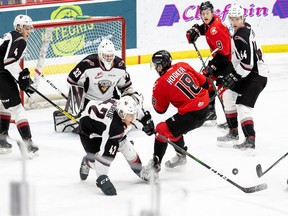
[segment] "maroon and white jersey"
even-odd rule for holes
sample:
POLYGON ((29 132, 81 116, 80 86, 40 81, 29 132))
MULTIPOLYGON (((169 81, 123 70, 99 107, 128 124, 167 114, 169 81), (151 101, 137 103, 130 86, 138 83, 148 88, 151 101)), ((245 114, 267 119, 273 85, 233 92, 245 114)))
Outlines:
POLYGON ((117 87, 120 92, 124 92, 126 88, 132 87, 132 83, 129 75, 126 71, 126 66, 123 60, 119 57, 115 56, 115 58, 113 61, 113 66, 110 70, 106 70, 99 59, 98 54, 91 54, 83 59, 80 63, 78 63, 74 69, 69 73, 67 80, 70 84, 82 86, 84 87, 85 94, 85 98, 89 100, 95 100, 101 102, 109 99, 113 97, 113 93, 116 87, 117 87))
POLYGON ((255 34, 251 27, 247 22, 245 25, 234 33, 233 38, 232 44, 233 50, 232 61, 233 65, 237 72, 239 74, 243 77, 247 77, 251 72, 253 72, 265 77, 269 74, 269 68, 266 62, 264 62, 264 58, 263 53, 259 44, 257 44, 255 34))
POLYGON ((23 58, 26 52, 26 48, 27 44, 26 42, 20 33, 15 31, 12 31, 5 34, 1 37, 0 38, 0 71, 3 72, 9 72, 13 75, 16 80, 18 80, 18 78, 19 74, 22 70, 19 64, 21 59, 23 58))

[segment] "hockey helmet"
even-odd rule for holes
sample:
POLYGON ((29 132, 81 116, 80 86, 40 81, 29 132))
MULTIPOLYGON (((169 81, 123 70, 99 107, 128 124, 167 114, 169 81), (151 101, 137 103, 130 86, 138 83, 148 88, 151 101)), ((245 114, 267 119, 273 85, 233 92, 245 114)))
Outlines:
POLYGON ((214 12, 214 8, 211 2, 209 1, 204 1, 206 2, 202 2, 200 6, 200 14, 203 10, 204 11, 208 9, 210 9, 213 14, 214 12))
POLYGON ((234 3, 229 10, 228 15, 230 17, 243 17, 244 19, 244 10, 241 5, 234 3))
POLYGON ((155 69, 160 76, 162 76, 170 67, 172 63, 172 58, 169 52, 165 50, 160 50, 153 54, 151 63, 151 67, 155 69))
POLYGON ((113 61, 115 57, 115 49, 114 45, 111 41, 107 39, 103 39, 99 45, 98 48, 98 55, 101 61, 106 69, 106 70, 110 70, 113 66, 113 61))
POLYGON ((20 26, 20 31, 22 31, 23 27, 23 26, 27 26, 31 28, 33 28, 32 21, 32 20, 29 16, 20 14, 21 15, 16 16, 13 23, 14 29, 17 30, 17 26, 20 26))
POLYGON ((136 101, 130 96, 127 95, 120 98, 117 102, 117 110, 119 117, 123 120, 125 120, 128 115, 131 116, 131 122, 133 122, 136 118, 137 109, 138 109, 136 101))

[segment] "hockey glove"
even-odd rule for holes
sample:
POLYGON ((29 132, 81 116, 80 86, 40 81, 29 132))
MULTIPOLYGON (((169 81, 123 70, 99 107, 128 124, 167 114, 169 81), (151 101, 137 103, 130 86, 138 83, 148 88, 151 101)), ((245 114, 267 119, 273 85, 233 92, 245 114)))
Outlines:
POLYGON ((233 91, 236 91, 237 92, 239 87, 241 76, 233 69, 232 71, 224 76, 223 75, 223 79, 221 76, 219 77, 224 88, 227 88, 233 91))
POLYGON ((29 88, 31 83, 30 79, 31 81, 30 76, 30 71, 26 68, 24 69, 19 73, 18 82, 19 86, 22 91, 27 91, 29 88))
POLYGON ((99 187, 105 195, 111 196, 113 195, 117 195, 116 189, 115 188, 111 182, 108 176, 106 175, 102 175, 97 178, 96 183, 97 187, 99 187))
POLYGON ((189 29, 186 33, 186 37, 188 41, 188 43, 192 43, 196 42, 196 41, 200 35, 201 35, 199 30, 199 26, 198 24, 194 24, 191 29, 189 29))
POLYGON ((143 128, 142 130, 149 136, 153 135, 154 133, 155 128, 154 123, 152 119, 152 117, 149 111, 145 111, 144 113, 144 117, 139 121, 143 124, 143 128))
POLYGON ((203 70, 203 74, 207 77, 209 77, 215 74, 215 72, 217 69, 215 62, 212 60, 210 61, 209 62, 205 70, 203 70))

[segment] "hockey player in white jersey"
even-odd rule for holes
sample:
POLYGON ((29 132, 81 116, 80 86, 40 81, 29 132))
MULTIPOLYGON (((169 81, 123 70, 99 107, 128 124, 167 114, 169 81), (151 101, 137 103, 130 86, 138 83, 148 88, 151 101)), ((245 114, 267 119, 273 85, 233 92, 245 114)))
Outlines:
MULTIPOLYGON (((90 100, 101 102, 113 98, 118 99, 122 96, 131 95, 142 109, 143 98, 143 94, 136 92, 133 88, 129 73, 126 70, 126 66, 122 58, 115 55, 115 48, 113 42, 107 39, 103 39, 98 47, 98 53, 92 54, 87 56, 80 62, 79 62, 69 74, 67 80, 72 86, 84 87, 84 93, 79 97, 84 97, 84 101, 80 99, 77 101, 83 101, 83 104, 79 104, 80 110, 85 108, 87 104, 90 100)), ((150 113, 139 108, 137 120, 141 120, 145 115, 150 115, 150 113)), ((68 107, 74 107, 69 104, 72 101, 68 100, 65 110, 70 111, 68 107)), ((56 110, 56 115, 64 115, 56 110)), ((72 121, 71 124, 75 124, 72 121)), ((138 125, 136 121, 136 125, 138 125)), ((55 119, 55 112, 54 117, 55 119)))
MULTIPOLYGON (((107 195, 117 195, 116 189, 109 179, 108 174, 109 168, 118 151, 123 153, 131 168, 140 178, 147 180, 141 171, 142 169, 142 164, 139 156, 131 142, 127 138, 126 133, 128 128, 132 126, 136 119, 138 106, 134 99, 130 96, 124 96, 118 100, 112 99, 99 103, 96 101, 90 101, 83 112, 80 121, 80 136, 81 142, 87 154, 82 159, 80 170, 80 176, 81 180, 86 180, 91 168, 95 170, 97 179, 95 184, 107 195)), ((143 126, 147 126, 146 122, 143 122, 143 126)), ((154 130, 154 123, 153 125, 153 132, 154 130)))
POLYGON ((14 115, 17 128, 27 148, 28 157, 33 158, 37 156, 39 148, 32 142, 32 137, 28 120, 22 104, 17 84, 17 82, 21 90, 25 91, 27 94, 32 93, 30 89, 30 71, 26 68, 22 70, 19 64, 26 52, 27 40, 33 28, 31 17, 24 15, 17 15, 14 20, 14 30, 3 35, 0 39, 0 116, 0 153, 7 153, 11 152, 12 145, 8 140, 8 133, 11 119, 11 115, 14 115))
POLYGON ((119 90, 120 94, 124 94, 127 92, 133 92, 131 79, 129 75, 126 70, 126 66, 122 58, 115 55, 115 50, 114 45, 111 41, 107 39, 103 39, 98 47, 98 53, 89 55, 76 65, 74 69, 69 73, 67 80, 71 85, 75 85, 84 87, 85 96, 84 107, 91 100, 97 101, 101 102, 111 98, 119 99, 119 96, 117 90, 119 90))
POLYGON ((233 37, 232 45, 233 49, 232 60, 233 65, 240 79, 235 76, 231 76, 229 74, 223 78, 229 87, 230 88, 223 93, 223 98, 225 113, 230 132, 224 136, 217 138, 218 146, 223 147, 227 147, 232 146, 237 149, 247 150, 248 155, 254 156, 255 152, 255 143, 256 133, 254 129, 254 121, 252 117, 252 110, 254 107, 258 97, 267 84, 267 76, 269 71, 267 65, 265 64, 261 48, 256 41, 254 32, 249 24, 245 22, 244 14, 244 10, 239 4, 233 4, 230 9, 228 15, 231 25, 235 31, 233 37), (238 131, 238 117, 246 140, 240 144, 237 143, 239 138, 238 131))

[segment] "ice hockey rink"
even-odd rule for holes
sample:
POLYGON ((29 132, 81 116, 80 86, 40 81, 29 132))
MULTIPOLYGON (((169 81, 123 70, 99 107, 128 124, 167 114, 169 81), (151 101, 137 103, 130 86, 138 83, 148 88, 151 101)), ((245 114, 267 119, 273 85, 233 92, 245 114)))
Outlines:
MULTIPOLYGON (((267 54, 270 66, 270 75, 267 86, 260 96, 253 111, 256 134, 256 156, 248 157, 245 152, 230 148, 221 148, 216 146, 216 137, 226 133, 214 127, 202 127, 188 133, 185 137, 188 152, 214 169, 225 176, 221 177, 192 159, 187 157, 187 166, 173 170, 166 170, 163 163, 157 185, 151 185, 138 178, 131 170, 123 156, 119 153, 111 166, 109 176, 117 191, 118 195, 113 197, 105 196, 95 184, 96 174, 92 169, 88 178, 85 182, 81 182, 79 176, 79 169, 82 158, 85 153, 80 142, 78 135, 70 133, 55 133, 52 115, 54 107, 27 111, 34 140, 40 147, 40 157, 26 162, 26 178, 30 188, 30 215, 37 216, 77 216, 81 215, 116 216, 157 216, 189 216, 193 215, 202 216, 231 216, 255 215, 268 216, 288 216, 288 156, 259 179, 256 173, 256 165, 260 163, 264 171, 288 151, 287 115, 288 73, 288 53, 281 54, 267 54), (268 189, 263 191, 247 194, 225 180, 225 177, 244 187, 250 187, 262 183, 267 183, 268 189), (232 168, 237 168, 240 172, 236 175, 232 174, 232 168)), ((21 183, 23 176, 20 152, 18 146, 14 144, 11 155, 0 155, 0 216, 10 216, 11 197, 10 190, 12 182, 21 183)), ((144 107, 150 111, 156 124, 174 114, 176 110, 170 107, 166 114, 160 115, 153 110, 151 103, 151 95, 153 84, 158 75, 150 69, 149 63, 135 66, 127 66, 135 89, 145 96, 144 107)), ((152 158, 154 137, 149 137, 141 131, 134 131, 129 134, 129 138, 133 140, 144 165, 152 158)), ((196 69, 200 69, 201 63, 198 58, 185 60, 196 69)), ((224 122, 224 114, 218 101, 217 103, 218 123, 224 122)), ((169 145, 163 162, 174 156, 175 150, 169 145)), ((15 139, 20 138, 15 125, 11 124, 10 136, 15 139)), ((240 137, 242 142, 243 133, 240 137)))

